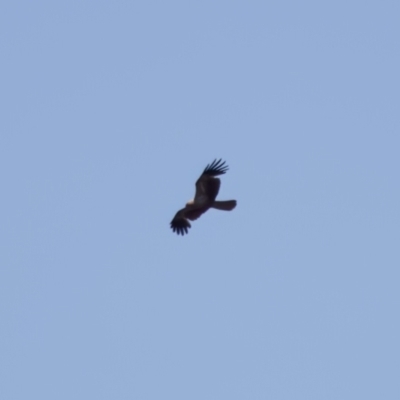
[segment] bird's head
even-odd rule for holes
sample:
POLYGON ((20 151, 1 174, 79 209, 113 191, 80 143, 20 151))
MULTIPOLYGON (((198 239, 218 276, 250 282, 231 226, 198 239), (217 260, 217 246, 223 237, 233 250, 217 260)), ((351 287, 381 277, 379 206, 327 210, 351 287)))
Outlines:
POLYGON ((186 206, 190 206, 194 204, 194 199, 189 200, 186 204, 186 206))

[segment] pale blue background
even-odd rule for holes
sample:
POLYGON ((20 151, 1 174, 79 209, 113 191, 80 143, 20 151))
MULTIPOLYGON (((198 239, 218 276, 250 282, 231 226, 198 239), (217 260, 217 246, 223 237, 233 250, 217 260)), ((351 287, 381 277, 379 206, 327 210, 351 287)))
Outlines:
POLYGON ((400 191, 399 182, 400 118, 400 3, 396 1, 141 1, 3 1, 0 11, 1 53, 0 179, 1 184, 0 259, 0 398, 8 400, 101 399, 175 400, 264 399, 400 399, 400 191), (231 169, 223 178, 220 198, 236 198, 239 206, 231 213, 211 211, 195 222, 188 236, 178 238, 168 227, 173 215, 194 194, 194 183, 204 167, 216 157, 226 159, 231 169))

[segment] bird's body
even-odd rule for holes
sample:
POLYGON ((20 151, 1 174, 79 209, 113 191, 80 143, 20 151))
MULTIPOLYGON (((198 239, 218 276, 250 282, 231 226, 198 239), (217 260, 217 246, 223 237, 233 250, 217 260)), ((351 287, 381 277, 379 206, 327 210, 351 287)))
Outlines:
POLYGON ((220 201, 216 201, 220 186, 220 179, 215 177, 219 175, 225 174, 228 168, 221 159, 219 161, 215 160, 205 168, 202 174, 196 182, 196 191, 194 199, 189 201, 184 208, 178 211, 171 222, 171 229, 178 234, 184 235, 191 226, 189 220, 192 221, 197 219, 205 212, 211 208, 228 211, 232 210, 237 204, 236 200, 220 201))

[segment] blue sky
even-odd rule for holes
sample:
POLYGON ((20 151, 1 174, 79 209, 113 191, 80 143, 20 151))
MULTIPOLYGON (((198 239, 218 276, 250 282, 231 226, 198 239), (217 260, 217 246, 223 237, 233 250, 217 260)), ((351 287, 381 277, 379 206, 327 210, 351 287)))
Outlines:
POLYGON ((2 187, 0 237, 0 397, 8 400, 87 399, 216 399, 400 399, 399 242, 400 100, 399 3, 393 1, 283 2, 247 1, 49 2, 9 1, 0 7, 1 64, 0 173, 2 187), (194 183, 207 163, 222 157, 231 168, 222 180, 220 199, 237 199, 238 207, 229 214, 212 210, 195 222, 187 237, 177 237, 168 227, 173 215, 194 195, 194 183))

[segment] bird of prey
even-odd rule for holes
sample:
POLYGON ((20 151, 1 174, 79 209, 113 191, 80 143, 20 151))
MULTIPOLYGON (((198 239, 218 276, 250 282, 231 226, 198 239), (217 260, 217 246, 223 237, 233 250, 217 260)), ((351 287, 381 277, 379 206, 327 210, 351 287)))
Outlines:
POLYGON ((237 203, 236 200, 218 201, 216 199, 220 186, 220 179, 216 177, 225 173, 229 169, 221 159, 218 160, 214 160, 211 164, 208 164, 199 178, 196 183, 196 190, 194 199, 189 201, 184 208, 178 211, 171 222, 170 225, 173 231, 180 235, 186 234, 191 226, 189 220, 192 221, 197 219, 210 208, 221 210, 229 211, 235 208, 237 203))

